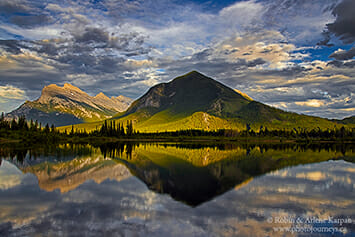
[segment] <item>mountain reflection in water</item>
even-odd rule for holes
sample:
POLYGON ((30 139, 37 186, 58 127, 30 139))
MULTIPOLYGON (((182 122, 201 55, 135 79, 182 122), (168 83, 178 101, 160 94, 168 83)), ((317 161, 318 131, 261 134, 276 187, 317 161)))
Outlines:
POLYGON ((38 179, 39 187, 47 191, 58 189, 62 192, 67 192, 76 188, 87 180, 94 180, 97 184, 107 179, 120 181, 134 175, 147 185, 149 189, 155 192, 168 194, 175 199, 191 206, 196 206, 226 192, 231 189, 242 186, 255 177, 286 167, 337 159, 342 159, 354 162, 354 147, 350 145, 325 144, 321 145, 298 145, 292 144, 264 145, 221 144, 215 145, 208 144, 140 143, 107 143, 99 146, 83 145, 76 146, 70 145, 63 145, 53 148, 25 149, 1 148, 1 156, 6 157, 13 162, 25 173, 33 173, 38 179))
MULTIPOLYGON (((330 218, 346 218, 355 221, 355 150, 353 145, 296 145, 286 144, 280 145, 192 144, 134 143, 120 144, 89 145, 21 148, 14 145, 0 147, 1 162, 0 169, 0 236, 36 236, 45 234, 51 236, 226 236, 355 236, 355 226, 352 222, 343 225, 327 223, 321 225, 328 227, 345 227, 344 231, 333 233, 283 232, 273 228, 278 227, 296 227, 292 222, 276 223, 277 218, 285 219, 297 217, 324 220, 330 218)), ((319 227, 318 223, 311 223, 310 227, 319 227)))

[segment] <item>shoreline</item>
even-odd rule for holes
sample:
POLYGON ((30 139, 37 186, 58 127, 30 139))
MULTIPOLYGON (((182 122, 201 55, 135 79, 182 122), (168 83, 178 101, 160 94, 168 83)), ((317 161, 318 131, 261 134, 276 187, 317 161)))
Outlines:
MULTIPOLYGON (((307 144, 316 143, 320 144, 324 143, 335 144, 355 144, 355 141, 349 140, 341 140, 309 139, 296 139, 274 138, 248 138, 242 137, 238 138, 216 137, 166 137, 158 138, 154 137, 150 138, 134 138, 102 137, 71 137, 58 140, 54 143, 49 141, 50 144, 77 143, 93 143, 97 144, 104 143, 134 142, 178 142, 185 143, 183 142, 202 143, 230 143, 271 144, 307 144)), ((20 139, 0 138, 0 144, 22 143, 33 144, 38 144, 38 141, 29 139, 20 139)))

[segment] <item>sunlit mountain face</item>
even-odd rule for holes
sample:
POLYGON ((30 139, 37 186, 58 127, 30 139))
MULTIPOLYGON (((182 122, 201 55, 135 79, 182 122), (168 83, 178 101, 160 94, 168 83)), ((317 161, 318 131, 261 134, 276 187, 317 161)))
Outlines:
POLYGON ((112 97, 110 98, 101 92, 95 96, 91 96, 73 85, 66 83, 62 88, 54 84, 44 87, 39 98, 33 101, 27 101, 18 108, 10 113, 6 114, 7 119, 19 118, 17 117, 25 116, 27 120, 37 121, 43 124, 52 124, 56 126, 62 126, 87 122, 99 121, 109 118, 119 112, 125 111, 133 100, 124 96, 112 97))
MULTIPOLYGON (((25 147, 5 146, 1 147, 0 184, 0 231, 4 236, 33 235, 40 234, 44 231, 52 235, 90 235, 103 234, 109 236, 125 235, 154 236, 161 234, 172 236, 246 236, 252 233, 256 236, 286 236, 291 234, 286 228, 312 228, 317 232, 311 233, 306 232, 307 236, 318 236, 333 230, 335 236, 352 236, 355 230, 353 222, 340 223, 335 220, 354 220, 354 147, 350 144, 316 144, 312 145, 278 144, 273 145, 173 143, 113 143, 92 146, 88 145, 73 145, 25 147), (296 218, 305 222, 292 223, 292 219, 296 218), (314 220, 306 222, 307 218, 314 220)), ((297 232, 291 236, 303 236, 304 232, 297 232)))
POLYGON ((354 0, 316 0, 312 1, 284 0, 209 1, 193 0, 175 1, 171 0, 151 1, 113 1, 109 0, 89 1, 80 1, 4 0, 0 4, 0 111, 9 112, 17 108, 27 100, 32 101, 40 97, 42 88, 51 84, 62 86, 67 83, 79 88, 92 97, 102 92, 109 97, 121 95, 135 99, 143 95, 150 87, 195 70, 248 95, 255 100, 284 110, 323 117, 341 119, 354 115, 355 50, 354 45, 355 33, 354 0))

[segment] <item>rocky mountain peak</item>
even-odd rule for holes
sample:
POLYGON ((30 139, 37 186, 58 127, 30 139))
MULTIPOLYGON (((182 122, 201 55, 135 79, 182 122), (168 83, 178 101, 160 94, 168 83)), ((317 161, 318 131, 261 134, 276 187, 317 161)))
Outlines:
POLYGON ((63 87, 63 89, 68 90, 72 90, 80 92, 82 92, 85 93, 77 87, 74 86, 68 83, 65 83, 63 87))
POLYGON ((43 87, 40 98, 34 101, 26 102, 17 109, 7 115, 11 117, 17 117, 25 115, 27 119, 37 120, 40 122, 54 124, 58 126, 66 125, 86 121, 96 121, 109 118, 119 112, 125 111, 132 101, 130 98, 119 100, 115 98, 111 99, 101 92, 95 96, 91 96, 80 89, 66 82, 62 87, 53 84, 43 87))
POLYGON ((110 98, 106 96, 103 92, 98 93, 95 97, 95 98, 100 99, 110 100, 110 98))

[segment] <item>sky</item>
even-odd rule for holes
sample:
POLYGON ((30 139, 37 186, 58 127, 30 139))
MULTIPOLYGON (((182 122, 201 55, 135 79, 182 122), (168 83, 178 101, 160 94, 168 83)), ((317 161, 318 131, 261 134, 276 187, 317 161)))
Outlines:
POLYGON ((0 0, 0 111, 9 112, 21 105, 24 101, 37 99, 45 85, 71 83, 91 95, 102 92, 109 96, 125 95, 134 99, 139 98, 153 85, 171 80, 192 70, 196 70, 248 95, 258 101, 288 111, 329 118, 341 119, 355 114, 355 8, 355 0, 249 0, 245 1, 169 0, 45 0, 0 0))

